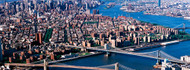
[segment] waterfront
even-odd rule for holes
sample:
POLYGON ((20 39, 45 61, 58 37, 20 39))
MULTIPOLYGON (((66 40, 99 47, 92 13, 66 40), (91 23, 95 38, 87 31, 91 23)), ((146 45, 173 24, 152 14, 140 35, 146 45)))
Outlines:
MULTIPOLYGON (((148 22, 153 23, 154 23, 168 27, 174 28, 175 27, 183 23, 187 24, 186 25, 186 27, 190 27, 190 20, 186 20, 182 18, 179 18, 166 16, 150 15, 144 15, 143 12, 129 13, 122 11, 120 9, 121 6, 120 5, 116 5, 116 6, 109 9, 104 9, 105 5, 102 5, 94 9, 99 9, 101 15, 102 14, 104 16, 112 16, 110 17, 124 16, 131 17, 135 19, 148 22)), ((189 33, 190 33, 190 30, 185 30, 189 33)), ((181 25, 180 27, 182 27, 181 25)))
MULTIPOLYGON (((118 62, 119 62, 119 63, 134 69, 139 70, 150 70, 154 68, 152 67, 156 62, 156 60, 147 58, 134 56, 128 55, 117 54, 113 54, 109 57, 107 57, 103 55, 94 56, 86 58, 80 59, 75 60, 62 63, 58 63, 59 65, 62 64, 74 65, 83 66, 90 66, 92 67, 99 66, 112 64, 118 62)), ((161 50, 175 57, 180 58, 180 56, 186 55, 190 55, 190 53, 186 53, 189 51, 190 51, 189 47, 190 47, 188 44, 190 41, 183 41, 185 42, 181 42, 177 44, 169 45, 165 47, 161 47, 139 51, 137 52, 148 52, 157 50, 161 50)), ((57 68, 55 69, 60 69, 60 70, 63 68, 57 68)), ((51 67, 50 69, 52 69, 51 67)))
MULTIPOLYGON (((156 60, 147 58, 133 56, 127 55, 116 54, 112 54, 109 58, 104 56, 105 55, 101 55, 85 58, 76 60, 63 63, 58 63, 61 64, 68 64, 72 65, 87 66, 93 66, 91 67, 98 66, 112 64, 116 62, 118 62, 124 65, 137 70, 150 70, 154 67, 152 67, 156 62, 156 60)), ((189 23, 190 21, 188 20, 184 20, 183 18, 179 18, 164 16, 146 15, 145 15, 141 12, 136 13, 127 13, 119 10, 119 9, 121 6, 116 5, 115 7, 108 9, 104 9, 104 6, 106 5, 100 5, 102 6, 95 8, 100 10, 100 13, 102 13, 102 15, 107 16, 115 17, 123 15, 124 16, 129 16, 129 14, 130 14, 130 17, 132 17, 136 19, 148 22, 155 23, 169 27, 174 27, 182 23, 186 23, 187 26, 190 26, 189 23)), ((185 41, 177 44, 169 45, 165 47, 161 47, 139 51, 137 52, 148 52, 157 50, 161 50, 175 57, 180 58, 180 56, 189 55, 190 55, 190 53, 186 53, 189 51, 190 51, 189 45, 188 45, 190 41, 185 41)), ((185 30, 189 33, 190 33, 190 30, 185 30)), ((58 69, 62 69, 60 68, 55 68, 58 69)))

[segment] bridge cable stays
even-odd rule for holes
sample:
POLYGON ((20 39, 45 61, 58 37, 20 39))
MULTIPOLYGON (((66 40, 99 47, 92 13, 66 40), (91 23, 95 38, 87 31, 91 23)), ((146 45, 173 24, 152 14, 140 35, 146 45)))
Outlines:
POLYGON ((175 27, 173 28, 177 28, 183 25, 184 28, 185 23, 181 23, 183 24, 178 25, 175 27))
POLYGON ((174 28, 174 29, 178 29, 178 30, 182 29, 184 33, 185 31, 185 29, 189 29, 189 27, 186 27, 185 23, 183 23, 175 27, 174 28), (184 26, 180 28, 176 28, 178 27, 180 27, 178 26, 184 26))

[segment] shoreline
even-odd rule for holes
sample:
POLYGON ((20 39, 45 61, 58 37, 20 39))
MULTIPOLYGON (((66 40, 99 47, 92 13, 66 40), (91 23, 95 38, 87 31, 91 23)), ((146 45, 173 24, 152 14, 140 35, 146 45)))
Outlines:
MULTIPOLYGON (((163 42, 159 43, 159 45, 155 45, 146 47, 141 47, 133 48, 129 49, 131 48, 128 49, 125 49, 127 47, 124 47, 124 49, 127 50, 128 50, 132 52, 141 51, 143 50, 155 48, 164 46, 176 44, 181 42, 188 41, 190 40, 190 39, 186 39, 184 40, 178 40, 178 41, 178 42, 173 43, 173 41, 177 41, 177 40, 175 40, 163 42), (165 45, 161 45, 161 43, 168 43, 165 45)), ((122 48, 122 49, 123 49, 123 48, 122 48)))
MULTIPOLYGON (((64 59, 56 60, 48 62, 49 65, 53 64, 57 64, 58 63, 70 61, 74 60, 88 57, 93 56, 95 56, 100 55, 105 53, 102 52, 98 52, 96 53, 87 55, 74 57, 64 59)), ((43 64, 43 60, 39 61, 33 63, 35 64, 43 64)))

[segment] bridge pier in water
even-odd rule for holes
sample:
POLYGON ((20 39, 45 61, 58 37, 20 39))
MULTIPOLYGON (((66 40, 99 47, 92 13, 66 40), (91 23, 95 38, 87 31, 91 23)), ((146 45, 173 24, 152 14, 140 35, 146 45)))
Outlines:
POLYGON ((158 50, 157 53, 157 61, 156 65, 161 65, 161 60, 159 58, 161 57, 160 50, 158 50))
POLYGON ((44 70, 49 70, 47 69, 48 63, 46 60, 47 59, 44 59, 44 70))
POLYGON ((116 63, 115 66, 115 70, 119 70, 119 63, 116 63))
POLYGON ((110 52, 106 52, 106 54, 104 54, 108 57, 112 55, 111 54, 110 52))

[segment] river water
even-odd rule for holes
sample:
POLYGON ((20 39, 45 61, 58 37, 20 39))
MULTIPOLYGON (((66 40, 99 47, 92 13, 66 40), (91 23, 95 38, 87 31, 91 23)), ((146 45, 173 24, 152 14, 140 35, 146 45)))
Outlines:
MULTIPOLYGON (((112 64, 118 62, 121 64, 134 69, 139 70, 151 70, 154 68, 152 67, 156 62, 156 60, 154 59, 147 58, 134 56, 128 55, 117 54, 111 53, 113 54, 109 57, 103 56, 105 55, 100 55, 84 58, 71 61, 60 63, 57 64, 60 65, 64 65, 64 64, 80 66, 87 66, 94 67, 99 66, 112 64)), ((188 20, 184 20, 183 18, 179 18, 164 16, 146 15, 145 16, 142 12, 132 13, 127 13, 120 10, 118 9, 122 6, 116 5, 115 7, 108 9, 104 9, 105 5, 102 5, 94 9, 99 9, 100 13, 104 16, 109 16, 113 17, 122 16, 132 17, 135 19, 148 22, 154 23, 168 27, 170 27, 172 28, 176 26, 182 24, 180 23, 184 23, 187 25, 185 26, 190 26, 190 21, 188 20)), ((180 56, 189 55, 190 55, 190 44, 189 46, 190 41, 185 41, 177 44, 169 45, 165 47, 161 47, 139 51, 140 52, 148 52, 157 50, 161 50, 177 58, 180 58, 180 56)), ((63 68, 48 68, 51 70, 62 70, 63 68)), ((80 70, 78 69, 66 69, 64 68, 64 70, 80 70)), ((186 32, 190 33, 190 30, 186 30, 186 32)), ((1 0, 0 0, 0 4, 1 2, 1 0)), ((11 1, 13 0, 9 0, 11 1)))

